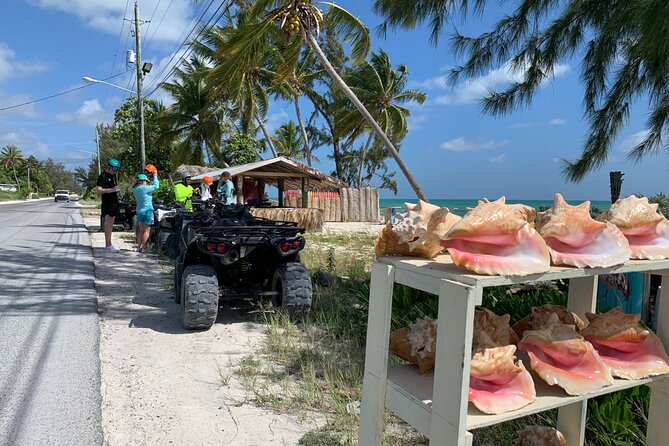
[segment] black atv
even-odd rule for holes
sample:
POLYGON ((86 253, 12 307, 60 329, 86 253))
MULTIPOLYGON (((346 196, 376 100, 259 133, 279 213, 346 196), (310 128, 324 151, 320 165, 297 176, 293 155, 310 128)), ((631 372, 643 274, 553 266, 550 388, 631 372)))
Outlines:
POLYGON ((299 252, 304 248, 305 240, 302 234, 306 231, 292 222, 280 222, 252 216, 247 205, 217 205, 214 219, 208 224, 204 211, 193 212, 192 215, 181 214, 178 218, 182 218, 179 255, 175 261, 174 280, 176 301, 181 304, 182 325, 189 329, 209 329, 215 322, 220 301, 257 300, 263 297, 270 297, 275 307, 284 310, 292 317, 298 317, 309 313, 312 297, 312 285, 308 271, 300 261, 299 252))
MULTIPOLYGON (((136 222, 136 205, 119 199, 118 206, 118 212, 115 218, 114 222, 114 226, 121 226, 124 231, 129 231, 134 229, 137 227, 136 222)), ((104 231, 104 216, 100 215, 100 232, 104 231)))
MULTIPOLYGON (((154 206, 154 224, 151 229, 151 241, 157 246, 160 253, 172 259, 176 258, 179 252, 179 233, 184 219, 176 216, 183 213, 186 217, 186 221, 192 220, 192 211, 187 210, 182 202, 174 202, 169 205, 158 203, 154 206)), ((193 200, 193 208, 195 212, 214 208, 205 202, 193 200)))

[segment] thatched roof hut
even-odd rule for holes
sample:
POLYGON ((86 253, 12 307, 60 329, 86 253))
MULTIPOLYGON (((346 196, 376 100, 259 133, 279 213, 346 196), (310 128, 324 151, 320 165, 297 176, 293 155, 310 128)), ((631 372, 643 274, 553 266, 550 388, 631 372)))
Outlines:
POLYGON ((261 179, 267 184, 279 187, 279 183, 283 182, 283 189, 301 189, 303 179, 308 179, 311 189, 338 189, 342 187, 348 187, 347 184, 318 170, 285 157, 277 157, 271 159, 224 168, 209 169, 192 177, 192 181, 199 182, 205 174, 216 181, 223 171, 228 171, 233 178, 242 175, 247 178, 261 179))

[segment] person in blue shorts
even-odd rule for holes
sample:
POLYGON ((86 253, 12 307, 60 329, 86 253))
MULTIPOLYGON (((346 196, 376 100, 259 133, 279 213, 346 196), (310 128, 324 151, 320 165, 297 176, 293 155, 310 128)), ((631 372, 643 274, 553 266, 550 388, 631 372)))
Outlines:
POLYGON ((146 174, 139 174, 136 178, 137 182, 133 189, 133 193, 137 202, 137 212, 136 212, 138 228, 137 235, 137 243, 138 247, 137 251, 141 253, 148 253, 148 249, 147 245, 150 233, 150 227, 154 222, 154 211, 152 199, 153 192, 158 189, 160 185, 156 167, 148 164, 147 168, 153 175, 153 184, 149 185, 149 181, 146 174))

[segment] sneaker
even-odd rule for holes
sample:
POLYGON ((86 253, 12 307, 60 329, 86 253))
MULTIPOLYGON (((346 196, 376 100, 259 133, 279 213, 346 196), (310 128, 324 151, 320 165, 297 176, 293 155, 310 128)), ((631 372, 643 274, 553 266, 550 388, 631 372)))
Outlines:
POLYGON ((139 251, 140 253, 145 254, 149 253, 149 249, 146 247, 139 249, 139 251))
POLYGON ((105 247, 104 250, 105 253, 119 253, 120 251, 120 249, 112 245, 112 246, 105 247))

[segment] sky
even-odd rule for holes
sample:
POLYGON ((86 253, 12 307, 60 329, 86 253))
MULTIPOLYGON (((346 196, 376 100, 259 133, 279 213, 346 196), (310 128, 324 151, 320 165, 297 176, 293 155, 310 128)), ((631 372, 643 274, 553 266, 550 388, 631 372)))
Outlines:
MULTIPOLYGON (((503 65, 451 88, 444 83, 449 70, 463 61, 455 58, 448 43, 449 31, 445 31, 436 47, 429 43, 429 31, 423 26, 411 31, 397 30, 382 38, 374 29, 383 20, 372 12, 373 0, 341 0, 337 3, 359 17, 370 28, 373 50, 384 49, 394 65, 404 64, 409 68, 410 86, 428 94, 424 105, 410 104, 409 132, 399 151, 427 197, 461 199, 497 198, 503 195, 509 199, 530 200, 551 199, 557 191, 570 200, 609 200, 609 171, 620 170, 625 174, 621 195, 669 193, 666 179, 669 166, 666 151, 635 164, 626 159, 627 152, 644 137, 647 101, 641 99, 631 110, 629 124, 622 130, 605 165, 576 184, 568 183, 561 177, 559 158, 575 159, 580 153, 588 130, 583 115, 579 54, 555 67, 553 78, 543 85, 530 106, 499 118, 482 114, 479 101, 488 90, 505 87, 515 76, 503 65)), ((83 76, 107 80, 123 88, 135 90, 134 66, 126 64, 126 51, 135 49, 134 37, 131 33, 134 0, 3 0, 3 26, 0 32, 0 148, 14 143, 25 155, 62 162, 70 169, 87 165, 95 151, 94 132, 96 122, 112 123, 114 111, 130 93, 108 85, 84 83, 83 76)), ((210 8, 207 0, 140 0, 142 62, 153 62, 153 69, 144 79, 144 93, 152 99, 170 103, 170 98, 157 87, 188 48, 183 43, 201 16, 208 20, 222 3, 216 0, 210 8)), ((494 1, 481 18, 453 22, 460 32, 472 36, 490 28, 505 10, 494 1)), ((271 130, 294 118, 293 106, 277 101, 271 105, 266 119, 271 130)), ((397 173, 399 199, 416 196, 391 158, 387 165, 397 173)), ((313 166, 329 174, 334 169, 325 146, 316 152, 322 163, 313 166)), ((380 198, 395 198, 391 191, 380 190, 380 198)), ((300 105, 309 111, 306 100, 300 105)))

